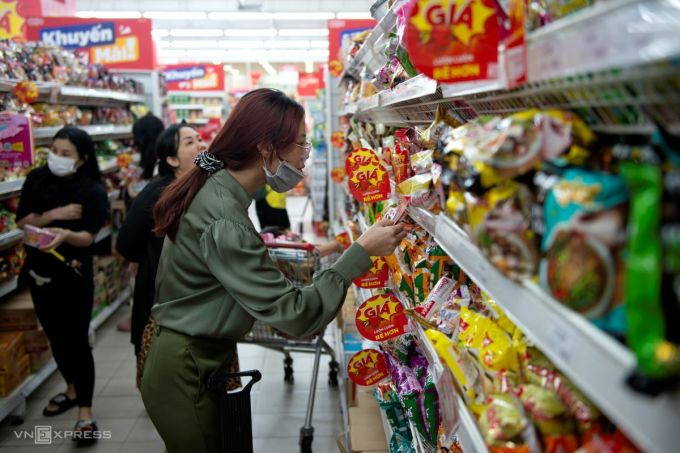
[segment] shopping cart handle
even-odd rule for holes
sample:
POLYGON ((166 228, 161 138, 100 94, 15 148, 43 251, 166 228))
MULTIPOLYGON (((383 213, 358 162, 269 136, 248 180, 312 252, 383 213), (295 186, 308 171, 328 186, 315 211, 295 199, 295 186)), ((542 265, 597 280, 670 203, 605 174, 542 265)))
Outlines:
POLYGON ((304 250, 309 252, 313 252, 316 248, 313 244, 307 243, 298 243, 276 242, 271 242, 267 241, 264 245, 268 248, 276 248, 291 249, 304 250))
POLYGON ((251 377, 251 380, 243 388, 240 392, 249 392, 251 388, 255 383, 259 382, 262 378, 261 372, 258 370, 251 370, 236 373, 218 372, 211 375, 209 379, 208 386, 210 388, 217 388, 225 386, 228 379, 232 378, 251 377))

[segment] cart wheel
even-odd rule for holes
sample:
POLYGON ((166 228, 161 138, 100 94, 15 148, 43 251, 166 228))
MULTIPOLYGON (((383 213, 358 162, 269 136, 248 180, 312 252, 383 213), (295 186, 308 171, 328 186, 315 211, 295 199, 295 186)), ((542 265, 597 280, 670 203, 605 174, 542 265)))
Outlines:
POLYGON ((294 375, 293 377, 294 371, 292 365, 293 363, 293 359, 289 356, 288 356, 284 358, 284 381, 290 383, 294 382, 294 375))
POLYGON ((328 382, 331 387, 337 387, 338 385, 338 377, 339 365, 337 361, 333 360, 332 359, 329 363, 329 380, 328 382))
POLYGON ((312 448, 313 438, 312 434, 307 436, 301 437, 300 442, 300 452, 303 453, 312 453, 312 448))

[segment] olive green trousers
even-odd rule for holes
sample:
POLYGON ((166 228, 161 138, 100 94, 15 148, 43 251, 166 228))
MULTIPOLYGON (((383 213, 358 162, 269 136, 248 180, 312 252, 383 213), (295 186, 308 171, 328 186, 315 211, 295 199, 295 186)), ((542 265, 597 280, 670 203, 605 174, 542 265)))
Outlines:
POLYGON ((236 348, 236 342, 232 340, 215 340, 188 336, 166 328, 157 326, 145 365, 140 389, 144 404, 151 419, 164 442, 168 453, 219 453, 221 448, 220 426, 218 407, 218 392, 207 388, 208 379, 215 371, 226 371, 236 348))

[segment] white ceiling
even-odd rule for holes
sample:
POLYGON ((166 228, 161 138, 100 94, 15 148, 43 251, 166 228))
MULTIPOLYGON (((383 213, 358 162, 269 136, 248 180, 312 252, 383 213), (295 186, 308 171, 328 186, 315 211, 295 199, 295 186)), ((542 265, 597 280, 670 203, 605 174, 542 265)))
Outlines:
POLYGON ((335 18, 368 18, 369 8, 376 0, 202 0, 194 1, 148 0, 105 2, 98 0, 78 0, 77 6, 79 15, 148 17, 152 19, 155 40, 157 44, 160 63, 172 63, 186 61, 208 61, 228 63, 258 62, 265 61, 275 63, 302 62, 327 62, 328 51, 327 20, 335 18))

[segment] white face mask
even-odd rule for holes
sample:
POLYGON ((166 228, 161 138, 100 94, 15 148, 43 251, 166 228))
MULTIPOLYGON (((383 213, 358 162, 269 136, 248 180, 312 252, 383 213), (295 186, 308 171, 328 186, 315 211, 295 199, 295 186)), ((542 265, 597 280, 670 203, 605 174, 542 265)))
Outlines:
POLYGON ((274 175, 267 169, 266 162, 264 166, 266 182, 275 192, 282 193, 286 192, 294 188, 304 177, 304 173, 286 161, 281 159, 279 165, 274 175))
POLYGON ((57 155, 50 151, 48 154, 47 164, 49 169, 55 176, 62 177, 68 176, 74 174, 76 171, 76 161, 72 159, 60 156, 57 155))

